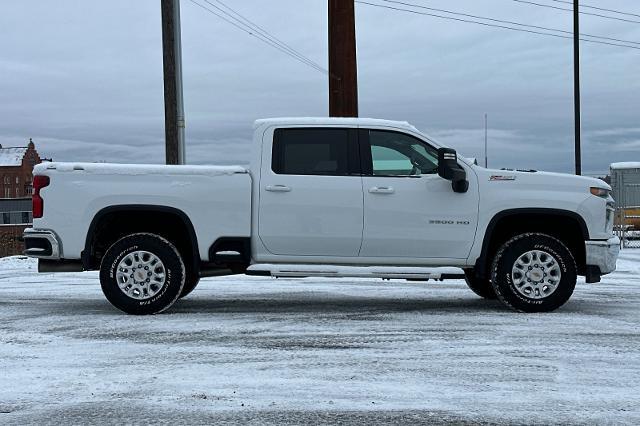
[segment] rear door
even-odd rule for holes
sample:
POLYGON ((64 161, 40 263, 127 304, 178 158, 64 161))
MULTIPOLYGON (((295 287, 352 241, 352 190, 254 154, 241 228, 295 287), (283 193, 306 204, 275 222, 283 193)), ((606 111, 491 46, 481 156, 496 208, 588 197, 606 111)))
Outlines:
POLYGON ((267 139, 263 145, 260 187, 258 231, 260 240, 271 254, 293 256, 327 256, 354 257, 358 256, 362 240, 363 224, 363 192, 356 130, 350 128, 294 127, 274 129, 265 133, 265 138, 273 138, 273 145, 267 139))
POLYGON ((479 199, 476 180, 470 179, 469 191, 463 194, 453 192, 450 182, 437 175, 438 156, 437 149, 421 139, 402 132, 378 129, 364 129, 360 131, 365 207, 365 221, 361 257, 396 257, 420 259, 462 259, 467 257, 474 240, 477 223, 479 199))

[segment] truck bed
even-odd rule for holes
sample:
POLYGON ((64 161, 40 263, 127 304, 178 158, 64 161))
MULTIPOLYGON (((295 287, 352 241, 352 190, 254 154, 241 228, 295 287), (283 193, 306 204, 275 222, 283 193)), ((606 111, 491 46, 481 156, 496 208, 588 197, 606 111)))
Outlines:
POLYGON ((101 210, 121 206, 158 206, 164 208, 174 208, 182 212, 188 217, 197 233, 200 256, 205 261, 208 257, 208 249, 217 238, 225 236, 249 237, 251 233, 251 176, 246 168, 239 166, 186 166, 140 165, 96 163, 44 163, 36 167, 34 174, 48 176, 51 184, 40 191, 44 201, 44 216, 40 219, 34 219, 34 228, 55 230, 59 235, 64 235, 62 257, 66 259, 79 259, 85 244, 85 239, 91 222, 101 210))

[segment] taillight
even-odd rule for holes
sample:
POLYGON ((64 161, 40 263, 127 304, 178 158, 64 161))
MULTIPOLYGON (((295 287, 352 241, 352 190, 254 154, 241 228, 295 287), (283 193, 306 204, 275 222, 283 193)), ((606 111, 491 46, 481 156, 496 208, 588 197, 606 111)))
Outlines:
POLYGON ((42 218, 44 209, 44 201, 40 195, 40 190, 50 184, 50 178, 47 176, 35 175, 33 181, 33 197, 32 195, 33 218, 42 218))

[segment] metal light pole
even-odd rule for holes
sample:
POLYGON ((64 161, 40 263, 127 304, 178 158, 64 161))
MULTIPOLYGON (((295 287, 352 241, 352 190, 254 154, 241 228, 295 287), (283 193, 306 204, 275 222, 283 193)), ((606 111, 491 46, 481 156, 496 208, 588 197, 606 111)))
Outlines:
POLYGON ((183 92, 180 13, 180 0, 161 0, 162 18, 163 48, 165 117, 166 157, 166 164, 185 164, 185 124, 183 92))
POLYGON ((581 175, 582 171, 581 156, 581 105, 580 82, 580 41, 579 18, 579 0, 574 0, 574 9, 573 13, 574 21, 574 96, 575 128, 575 171, 576 175, 581 175))
POLYGON ((484 144, 485 164, 485 168, 488 168, 488 114, 485 113, 485 125, 484 144))

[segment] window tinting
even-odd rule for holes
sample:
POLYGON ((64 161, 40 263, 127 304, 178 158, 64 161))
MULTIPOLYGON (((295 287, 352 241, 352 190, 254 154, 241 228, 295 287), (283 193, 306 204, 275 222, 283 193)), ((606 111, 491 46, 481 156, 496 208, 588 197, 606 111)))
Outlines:
POLYGON ((305 129, 277 129, 274 134, 272 169, 276 174, 305 175, 348 175, 348 169, 349 131, 346 129, 309 128, 305 129))
POLYGON ((432 174, 437 172, 438 158, 437 151, 433 148, 425 144, 421 141, 411 136, 396 132, 371 130, 369 136, 373 166, 373 174, 381 176, 415 176, 425 174, 432 174))

